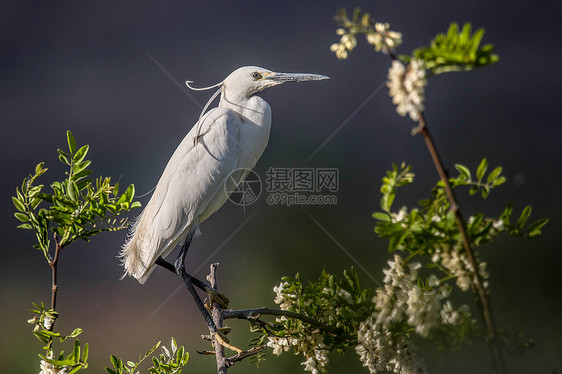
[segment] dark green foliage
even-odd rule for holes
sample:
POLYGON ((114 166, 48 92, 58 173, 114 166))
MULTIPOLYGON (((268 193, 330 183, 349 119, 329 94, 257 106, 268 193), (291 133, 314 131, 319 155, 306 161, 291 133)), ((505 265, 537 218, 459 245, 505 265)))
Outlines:
MULTIPOLYGON (((454 214, 450 210, 449 204, 442 182, 438 182, 432 191, 432 195, 430 199, 420 201, 419 207, 395 213, 390 212, 395 197, 397 188, 412 183, 414 174, 410 172, 412 167, 403 165, 399 168, 394 164, 392 171, 387 172, 387 176, 383 178, 381 190, 382 196, 380 205, 383 212, 377 212, 372 215, 378 221, 375 227, 375 232, 381 237, 389 239, 389 251, 401 250, 410 254, 414 253, 431 255, 435 248, 460 244, 461 238, 454 214)), ((476 214, 468 219, 466 224, 467 232, 471 245, 478 246, 489 241, 501 232, 506 231, 514 235, 531 238, 540 235, 541 229, 549 220, 541 219, 524 228, 531 211, 530 206, 524 209, 516 224, 510 224, 510 218, 513 210, 510 204, 498 218, 486 217, 483 213, 476 214)), ((486 176, 488 168, 488 161, 484 158, 475 171, 476 180, 472 178, 472 173, 466 166, 459 164, 454 165, 460 175, 448 179, 452 188, 468 187, 469 194, 473 195, 480 191, 483 198, 487 198, 492 189, 499 186, 505 182, 505 177, 501 176, 502 168, 497 166, 486 176)))
POLYGON ((88 240, 93 236, 104 231, 114 231, 126 228, 128 224, 127 219, 121 219, 117 221, 116 217, 122 213, 141 206, 139 202, 133 201, 135 189, 133 185, 129 186, 123 194, 118 195, 118 183, 112 186, 110 178, 100 177, 94 180, 89 177, 92 172, 86 168, 90 165, 91 161, 85 159, 90 146, 84 145, 76 151, 76 143, 72 133, 67 131, 68 153, 59 149, 59 160, 69 167, 64 180, 51 183, 51 193, 44 192, 44 185, 36 185, 36 181, 47 171, 42 162, 35 167, 35 172, 24 179, 21 187, 16 189, 16 196, 12 198, 16 210, 15 217, 22 222, 18 227, 35 231, 37 242, 35 247, 43 252, 48 261, 52 261, 49 254, 50 240, 49 230, 56 234, 57 244, 62 248, 79 239, 88 240))
MULTIPOLYGON (((328 351, 336 350, 343 353, 348 346, 355 346, 357 342, 357 333, 360 323, 366 319, 375 310, 371 298, 371 289, 360 287, 357 271, 353 268, 344 271, 341 278, 331 275, 324 270, 317 280, 304 285, 299 274, 294 277, 283 277, 278 293, 278 301, 282 309, 298 313, 311 318, 321 323, 324 327, 313 326, 298 319, 278 317, 276 322, 265 322, 258 319, 252 323, 252 331, 262 333, 258 338, 253 339, 252 345, 263 344, 267 341, 267 336, 287 337, 294 338, 301 342, 310 341, 311 337, 317 335, 322 336, 321 340, 328 351)), ((317 346, 312 343, 307 345, 311 352, 295 349, 295 354, 302 352, 307 358, 317 346)))
MULTIPOLYGON (((169 349, 162 345, 160 355, 154 356, 151 359, 153 366, 148 368, 148 372, 155 374, 178 374, 182 372, 183 367, 187 364, 189 357, 189 353, 186 352, 183 346, 178 347, 174 338, 171 338, 171 348, 169 349)), ((138 367, 148 358, 153 354, 156 349, 160 346, 161 342, 158 342, 157 344, 145 352, 144 355, 139 355, 137 362, 127 361, 125 365, 122 360, 113 355, 110 356, 110 360, 113 368, 106 367, 105 370, 110 374, 122 374, 126 373, 133 374, 138 373, 138 367)))
MULTIPOLYGON (((434 74, 438 74, 451 71, 466 71, 496 63, 500 59, 497 55, 493 53, 493 45, 489 44, 479 47, 485 32, 484 28, 479 28, 472 34, 472 27, 470 23, 465 23, 460 31, 457 23, 451 23, 447 32, 438 34, 431 42, 430 47, 422 47, 413 51, 412 56, 424 60, 426 68, 434 74)), ((409 56, 404 57, 400 56, 402 60, 409 61, 409 56)))
POLYGON ((65 367, 67 373, 74 373, 80 370, 88 367, 87 361, 89 352, 89 347, 87 343, 82 350, 79 340, 75 338, 82 333, 82 329, 78 328, 73 330, 70 334, 66 335, 52 331, 52 327, 59 314, 54 309, 47 309, 43 303, 39 304, 33 304, 35 308, 30 311, 37 315, 27 322, 34 325, 33 333, 45 346, 42 348, 50 355, 39 354, 39 357, 45 362, 59 368, 65 367), (73 349, 71 353, 65 356, 63 350, 56 356, 52 348, 52 344, 54 340, 59 340, 61 343, 69 339, 74 339, 73 349))

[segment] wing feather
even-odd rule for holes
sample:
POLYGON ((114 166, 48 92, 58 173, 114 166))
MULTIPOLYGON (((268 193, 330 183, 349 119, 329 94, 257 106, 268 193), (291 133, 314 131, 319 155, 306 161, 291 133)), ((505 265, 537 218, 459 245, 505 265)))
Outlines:
POLYGON ((197 229, 202 213, 206 213, 203 219, 209 216, 208 207, 213 206, 216 211, 227 198, 222 187, 227 177, 238 166, 238 132, 242 121, 237 113, 229 109, 218 107, 208 112, 203 118, 198 142, 194 142, 196 126, 188 133, 176 150, 167 165, 148 204, 138 218, 120 255, 125 269, 125 275, 132 275, 144 284, 154 267, 154 262, 160 256, 166 256, 176 245, 184 240, 189 232, 197 229))

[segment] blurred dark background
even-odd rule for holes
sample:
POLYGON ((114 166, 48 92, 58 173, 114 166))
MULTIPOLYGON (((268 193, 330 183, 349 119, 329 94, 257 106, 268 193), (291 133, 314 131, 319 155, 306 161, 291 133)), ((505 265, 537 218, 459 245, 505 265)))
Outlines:
MULTIPOLYGON (((388 257, 386 242, 375 237, 371 215, 378 208, 380 179, 392 163, 412 163, 418 179, 398 197, 396 205, 411 204, 426 196, 437 177, 421 137, 409 135, 413 122, 398 116, 384 88, 307 162, 307 158, 386 80, 389 61, 360 38, 357 48, 346 61, 338 61, 328 47, 338 40, 333 16, 338 8, 358 6, 405 35, 400 54, 426 44, 453 21, 487 28, 483 43, 494 43, 501 60, 497 65, 470 73, 445 74, 431 79, 427 92, 427 116, 446 165, 460 162, 474 169, 483 156, 504 167, 508 182, 485 201, 458 192, 466 215, 485 209, 489 215, 498 215, 510 200, 517 215, 526 204, 533 205, 533 218, 548 217, 552 220, 540 238, 530 241, 504 237, 482 248, 481 257, 489 263, 493 304, 499 327, 520 327, 537 345, 521 358, 507 357, 511 373, 549 373, 562 371, 562 323, 560 198, 561 127, 560 114, 562 3, 554 1, 450 1, 446 3, 403 1, 382 2, 308 1, 249 2, 141 1, 56 2, 0 1, 0 99, 2 173, 0 199, 3 246, 0 273, 0 373, 37 373, 40 344, 29 332, 30 303, 50 300, 50 271, 41 254, 32 248, 33 233, 17 229, 11 201, 16 186, 42 160, 50 170, 41 181, 46 184, 64 175, 55 149, 66 148, 65 131, 70 128, 79 144, 90 144, 93 174, 109 176, 123 185, 135 183, 138 195, 151 191, 171 154, 198 117, 200 110, 148 56, 152 56, 179 82, 192 79, 198 87, 214 84, 242 65, 257 65, 278 71, 329 74, 330 81, 285 85, 261 93, 273 109, 273 123, 269 146, 255 169, 263 179, 269 167, 338 167, 340 180, 337 206, 270 207, 263 198, 244 209, 229 203, 202 225, 203 234, 190 248, 188 269, 203 279, 211 262, 220 261, 219 286, 231 298, 231 308, 273 306, 273 288, 283 275, 302 274, 305 280, 315 278, 323 268, 338 274, 354 263, 312 219, 310 215, 378 279, 388 257), (222 245, 222 249, 210 260, 207 256, 222 245)), ((126 234, 121 232, 96 236, 90 244, 79 242, 61 253, 57 328, 64 332, 78 326, 85 329, 80 341, 91 343, 90 372, 102 372, 111 353, 130 360, 161 339, 167 345, 172 335, 193 354, 185 372, 214 372, 214 360, 194 353, 207 347, 198 337, 206 331, 191 299, 171 274, 159 269, 143 287, 130 278, 119 282, 122 271, 116 256, 126 234)), ((490 372, 488 351, 482 342, 464 348, 458 353, 437 356, 433 347, 419 343, 431 373, 465 373, 490 372)), ((259 372, 276 373, 299 370, 302 357, 269 357, 259 372)), ((331 355, 330 372, 365 372, 351 349, 346 356, 331 355)), ((246 323, 233 321, 233 343, 243 346, 248 338, 246 323)), ((246 362, 234 366, 233 373, 259 371, 246 362)), ((192 93, 203 105, 211 92, 192 93)), ((361 272, 363 286, 376 286, 368 276, 361 272)), ((471 295, 462 295, 459 300, 474 306, 471 295)))

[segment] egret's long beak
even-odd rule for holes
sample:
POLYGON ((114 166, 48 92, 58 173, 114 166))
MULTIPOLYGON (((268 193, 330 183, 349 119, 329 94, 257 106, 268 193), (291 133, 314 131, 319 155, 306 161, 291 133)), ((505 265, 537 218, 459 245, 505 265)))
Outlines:
POLYGON ((268 75, 263 78, 265 79, 274 82, 277 84, 288 82, 297 82, 306 81, 323 80, 330 78, 327 76, 317 74, 295 73, 279 73, 275 72, 268 75))

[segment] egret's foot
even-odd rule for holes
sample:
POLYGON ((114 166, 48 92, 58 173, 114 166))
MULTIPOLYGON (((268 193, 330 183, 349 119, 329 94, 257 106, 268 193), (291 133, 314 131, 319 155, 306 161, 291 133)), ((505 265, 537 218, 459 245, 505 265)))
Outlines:
POLYGON ((208 295, 209 295, 209 299, 212 301, 217 302, 222 309, 226 309, 228 308, 229 300, 225 295, 217 291, 217 290, 213 288, 209 288, 205 290, 208 295))
POLYGON ((229 340, 224 333, 220 331, 222 329, 218 329, 213 335, 214 335, 214 341, 222 346, 238 353, 239 354, 243 352, 244 351, 234 346, 229 343, 229 340))

